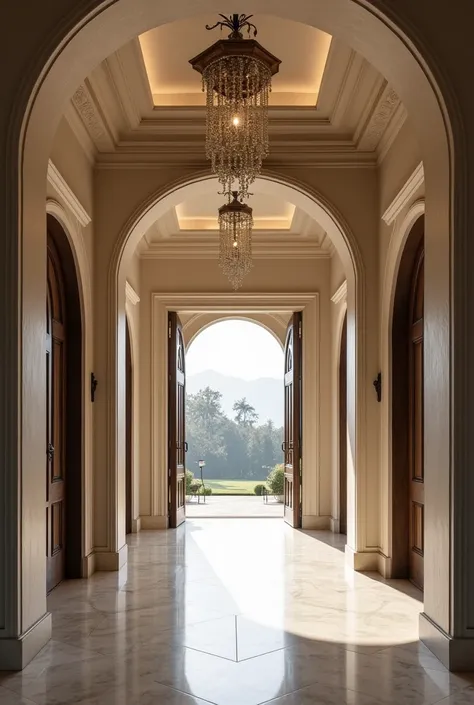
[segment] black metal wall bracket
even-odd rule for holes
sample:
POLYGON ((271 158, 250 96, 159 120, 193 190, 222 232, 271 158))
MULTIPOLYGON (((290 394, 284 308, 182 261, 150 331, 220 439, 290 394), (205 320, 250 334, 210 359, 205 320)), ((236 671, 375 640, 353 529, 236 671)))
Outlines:
POLYGON ((376 379, 373 383, 377 396, 377 401, 381 403, 382 387, 382 376, 381 372, 379 372, 376 379))
POLYGON ((95 376, 93 372, 91 374, 90 386, 91 402, 95 402, 95 393, 98 385, 98 381, 95 376))

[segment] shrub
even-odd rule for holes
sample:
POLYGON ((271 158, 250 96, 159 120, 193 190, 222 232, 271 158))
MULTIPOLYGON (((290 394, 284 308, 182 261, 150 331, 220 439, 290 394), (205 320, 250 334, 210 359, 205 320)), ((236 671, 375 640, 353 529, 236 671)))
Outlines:
POLYGON ((212 488, 210 487, 201 486, 199 490, 199 494, 202 495, 208 496, 212 495, 212 488))
POLYGON ((280 496, 284 494, 284 464, 278 464, 272 469, 267 478, 267 484, 269 488, 271 493, 275 496, 280 496))
POLYGON ((200 481, 198 480, 193 479, 190 484, 190 493, 193 494, 197 494, 200 490, 202 486, 200 481))
POLYGON ((194 479, 194 475, 191 470, 186 470, 185 474, 186 486, 186 495, 190 495, 191 493, 191 485, 194 479))
POLYGON ((255 484, 254 491, 255 495, 260 496, 262 496, 264 493, 266 489, 266 486, 263 484, 257 484, 256 486, 255 484))

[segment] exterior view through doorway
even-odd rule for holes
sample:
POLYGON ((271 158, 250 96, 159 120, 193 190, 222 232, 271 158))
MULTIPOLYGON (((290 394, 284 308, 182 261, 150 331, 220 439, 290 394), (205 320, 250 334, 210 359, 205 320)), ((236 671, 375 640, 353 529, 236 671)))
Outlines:
POLYGON ((187 313, 181 313, 184 325, 176 313, 170 311, 168 325, 169 347, 169 448, 174 450, 169 457, 169 480, 170 526, 178 526, 185 518, 248 517, 284 518, 291 526, 301 526, 301 459, 302 437, 301 383, 302 361, 302 312, 280 314, 278 333, 266 325, 271 314, 262 313, 252 319, 251 314, 202 316, 208 321, 191 337, 186 334, 192 321, 187 313), (189 366, 185 378, 185 356, 189 366))

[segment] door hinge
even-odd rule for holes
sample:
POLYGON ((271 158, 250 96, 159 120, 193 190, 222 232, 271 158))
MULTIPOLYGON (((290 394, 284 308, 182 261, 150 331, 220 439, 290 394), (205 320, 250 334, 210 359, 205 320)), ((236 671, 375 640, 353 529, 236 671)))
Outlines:
POLYGON ((299 323, 298 330, 299 339, 301 339, 302 335, 302 323, 300 319, 299 323))
POLYGON ((171 321, 169 321, 168 328, 168 336, 170 340, 171 338, 171 321))

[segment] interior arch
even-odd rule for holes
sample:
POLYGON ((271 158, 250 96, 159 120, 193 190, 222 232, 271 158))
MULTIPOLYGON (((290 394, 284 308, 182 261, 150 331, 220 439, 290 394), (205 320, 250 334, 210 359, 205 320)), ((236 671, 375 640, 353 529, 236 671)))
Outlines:
MULTIPOLYGON (((462 131, 451 96, 442 90, 443 77, 414 32, 408 29, 411 25, 409 13, 391 8, 381 0, 351 1, 297 0, 289 6, 281 0, 251 0, 247 11, 265 11, 319 27, 341 38, 365 56, 389 78, 402 98, 417 129, 425 163, 426 183, 426 284, 427 316, 435 322, 436 344, 427 343, 427 364, 433 373, 434 387, 431 393, 437 404, 427 404, 427 423, 438 440, 429 450, 434 467, 450 468, 450 368, 437 380, 435 373, 440 359, 449 361, 450 335, 452 329, 450 263, 453 227, 459 228, 459 239, 464 241, 467 231, 461 197, 454 211, 451 200, 455 174, 457 195, 466 192, 462 131), (432 406, 446 411, 431 417, 428 412, 432 406), (449 313, 441 320, 438 308, 449 313)), ((18 327, 24 327, 22 355, 13 355, 13 346, 7 347, 8 369, 13 381, 6 380, 7 393, 14 399, 19 372, 17 358, 30 369, 36 369, 38 362, 30 344, 32 340, 40 344, 43 331, 34 319, 45 292, 44 262, 45 238, 43 223, 46 167, 54 134, 65 102, 82 78, 102 59, 130 38, 150 28, 191 14, 188 2, 180 0, 170 7, 147 0, 121 0, 113 3, 94 2, 67 12, 62 8, 47 18, 48 38, 32 58, 31 66, 40 67, 25 76, 25 89, 19 90, 6 169, 8 187, 6 199, 19 207, 7 208, 6 230, 18 236, 19 248, 10 248, 6 263, 6 289, 13 295, 5 297, 9 307, 19 299, 23 305, 21 325, 6 311, 6 339, 17 340, 18 327), (18 257, 22 257, 23 282, 17 283, 18 257)), ((363 276, 359 277, 354 248, 348 248, 349 234, 339 221, 340 242, 345 244, 344 256, 352 260, 348 278, 348 346, 353 348, 352 365, 360 384, 352 389, 350 406, 363 402, 365 394, 364 345, 363 276)), ((43 440, 39 431, 33 431, 32 415, 39 406, 44 395, 44 376, 38 368, 38 379, 23 395, 20 405, 22 429, 22 455, 24 459, 35 457, 42 447, 43 440)), ((121 272, 122 248, 128 239, 125 234, 109 273, 111 300, 110 320, 120 325, 111 331, 111 375, 115 374, 124 334, 121 272)), ((109 439, 111 480, 117 476, 116 438, 109 439)), ((449 615, 444 607, 432 615, 448 630, 449 615)), ((216 12, 217 3, 208 0, 200 4, 200 11, 216 12)), ((15 468, 17 450, 13 441, 7 448, 15 468)), ((111 395, 111 406, 115 411, 117 389, 114 377, 111 395)), ((23 466, 24 486, 28 486, 32 468, 23 466)), ((26 499, 33 505, 37 486, 33 484, 26 499)), ((443 538, 442 552, 449 553, 449 535, 443 538)), ((118 549, 119 540, 109 536, 110 550, 118 549)), ((116 416, 110 423, 111 434, 117 434, 116 416)), ((355 414, 351 441, 356 447, 355 414)), ((117 500, 112 486, 111 505, 117 500)), ((115 514, 111 523, 116 526, 115 514)))

